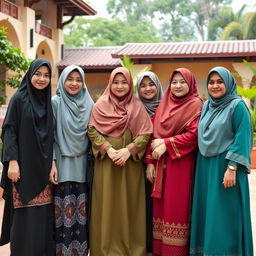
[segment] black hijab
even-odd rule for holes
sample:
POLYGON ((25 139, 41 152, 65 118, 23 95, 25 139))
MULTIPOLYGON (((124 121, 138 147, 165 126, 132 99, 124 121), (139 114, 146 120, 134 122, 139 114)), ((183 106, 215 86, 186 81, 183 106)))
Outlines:
MULTIPOLYGON (((3 124, 2 137, 3 139, 4 137, 5 130, 11 127, 13 128, 17 137, 18 156, 18 160, 20 171, 20 180, 15 184, 20 195, 20 198, 23 203, 27 203, 38 195, 45 188, 48 183, 52 162, 53 140, 53 117, 51 103, 51 82, 45 89, 39 90, 34 87, 31 82, 31 78, 40 67, 44 66, 48 67, 51 75, 51 65, 47 60, 39 58, 32 62, 21 83, 19 88, 10 101, 5 119, 3 124)), ((8 171, 9 160, 13 160, 5 158, 5 154, 3 154, 3 162, 4 166, 8 171)))

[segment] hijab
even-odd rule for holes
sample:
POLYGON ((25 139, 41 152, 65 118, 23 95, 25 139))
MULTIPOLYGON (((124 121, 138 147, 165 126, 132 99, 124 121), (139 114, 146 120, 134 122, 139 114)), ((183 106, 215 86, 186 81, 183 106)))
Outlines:
MULTIPOLYGON (((195 78, 191 71, 185 68, 179 68, 173 71, 169 79, 169 86, 155 113, 153 120, 154 134, 154 138, 165 138, 172 137, 176 135, 181 134, 189 123, 190 123, 199 116, 201 112, 202 102, 198 95, 196 79, 195 78), (188 93, 182 97, 176 97, 171 91, 171 85, 174 75, 180 73, 185 80, 189 88, 188 93)), ((161 198, 163 171, 165 160, 165 153, 156 163, 156 176, 152 192, 152 196, 156 198, 161 198)))
POLYGON ((169 86, 166 91, 163 98, 160 103, 155 114, 154 131, 154 138, 165 138, 174 136, 180 133, 184 130, 187 125, 200 115, 202 105, 202 101, 199 97, 197 89, 197 85, 196 80, 194 76, 191 71, 185 68, 179 68, 173 71, 169 79, 169 86), (176 73, 180 73, 185 80, 189 88, 189 92, 183 97, 179 98, 172 94, 171 89, 171 83, 173 78, 176 73))
POLYGON ((148 71, 145 72, 144 72, 138 77, 137 84, 137 89, 138 97, 141 101, 150 117, 151 118, 152 118, 163 96, 163 92, 161 84, 156 74, 152 72, 148 71), (157 94, 151 99, 146 99, 142 97, 141 96, 139 92, 141 84, 142 81, 144 77, 149 77, 155 85, 157 89, 157 94))
POLYGON ((234 138, 234 132, 232 126, 232 116, 235 109, 237 105, 242 99, 237 94, 236 83, 230 71, 223 67, 214 67, 208 74, 206 86, 208 87, 208 83, 211 76, 214 72, 218 73, 223 80, 226 88, 226 93, 220 98, 214 98, 208 94, 208 101, 205 102, 202 112, 199 124, 198 131, 198 137, 199 149, 202 155, 207 157, 214 156, 222 153, 228 149, 232 143, 234 138))
POLYGON ((54 114, 56 113, 55 120, 56 118, 56 142, 59 146, 62 155, 71 157, 78 156, 84 154, 87 148, 88 142, 87 132, 88 124, 92 108, 94 103, 89 93, 85 83, 84 76, 84 71, 78 66, 74 65, 70 65, 64 69, 58 81, 57 89, 56 94, 52 99, 53 108, 55 109, 54 114), (69 75, 72 71, 76 71, 80 74, 82 81, 82 88, 80 92, 75 95, 71 95, 65 90, 64 85, 69 75))
MULTIPOLYGON (((48 68, 51 76, 51 65, 46 59, 38 58, 32 62, 21 83, 19 88, 10 101, 2 129, 3 129, 2 135, 3 141, 5 130, 8 128, 13 127, 17 136, 18 154, 18 161, 21 175, 19 181, 15 184, 20 195, 21 200, 23 203, 27 203, 38 195, 47 186, 52 163, 53 137, 53 119, 51 103, 51 83, 45 88, 41 90, 35 88, 31 82, 32 77, 40 67, 45 66, 48 68)), ((4 166, 8 169, 9 159, 3 159, 4 166)))
POLYGON ((89 124, 90 126, 94 126, 98 131, 105 135, 113 137, 118 137, 122 136, 127 128, 130 129, 133 138, 135 138, 139 135, 148 134, 152 134, 152 126, 150 118, 140 100, 135 97, 134 92, 133 81, 130 73, 127 68, 122 67, 118 67, 112 71, 107 87, 103 94, 94 106, 89 124), (115 76, 119 73, 123 75, 127 81, 129 86, 129 91, 124 97, 120 98, 116 97, 111 91, 111 87, 115 76))

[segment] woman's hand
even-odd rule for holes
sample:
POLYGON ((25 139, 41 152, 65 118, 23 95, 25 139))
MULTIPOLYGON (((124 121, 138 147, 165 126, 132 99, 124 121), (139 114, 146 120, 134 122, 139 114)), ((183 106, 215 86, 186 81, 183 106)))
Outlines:
POLYGON ((118 150, 116 155, 113 157, 112 161, 116 164, 120 166, 124 166, 128 158, 129 158, 131 154, 129 150, 127 149, 129 148, 123 148, 119 150, 118 150))
POLYGON ((17 160, 10 160, 9 163, 8 174, 8 178, 14 182, 15 182, 19 181, 17 180, 20 179, 20 171, 19 166, 17 160))
POLYGON ((107 151, 107 153, 110 159, 113 161, 113 157, 117 154, 117 150, 116 150, 112 147, 110 147, 107 151))
POLYGON ((51 183, 56 185, 57 184, 58 184, 57 180, 58 176, 58 174, 56 166, 55 160, 52 161, 52 166, 50 174, 49 180, 51 183))
POLYGON ((159 160, 161 157, 166 151, 166 146, 164 142, 163 144, 162 144, 153 150, 152 155, 153 159, 159 160))
POLYGON ((155 166, 152 164, 147 164, 146 172, 146 176, 148 180, 152 183, 154 182, 155 178, 155 166))
POLYGON ((236 171, 233 171, 228 168, 227 169, 225 172, 223 180, 224 188, 228 188, 232 187, 236 185, 236 171))
POLYGON ((154 139, 153 141, 152 139, 151 146, 153 152, 157 147, 158 147, 163 144, 165 144, 164 139, 154 139))

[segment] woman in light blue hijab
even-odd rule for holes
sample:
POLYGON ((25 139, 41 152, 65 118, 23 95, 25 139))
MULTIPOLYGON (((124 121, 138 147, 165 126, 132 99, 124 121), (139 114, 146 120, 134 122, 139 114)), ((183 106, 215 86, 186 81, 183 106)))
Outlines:
POLYGON ((56 94, 52 99, 52 103, 54 119, 54 136, 55 140, 54 147, 53 165, 50 177, 51 182, 55 184, 54 194, 55 214, 56 255, 87 255, 88 250, 87 227, 87 176, 90 166, 87 166, 90 147, 87 133, 88 123, 93 105, 93 102, 85 84, 84 77, 84 72, 79 66, 71 65, 64 69, 59 79, 56 94))
POLYGON ((209 255, 228 256, 235 255, 244 256, 253 256, 253 248, 250 211, 250 204, 248 178, 247 176, 250 171, 250 153, 252 145, 252 131, 250 115, 246 106, 242 99, 237 94, 235 81, 231 73, 225 67, 215 67, 209 73, 207 79, 208 98, 203 107, 198 129, 198 137, 199 151, 197 161, 192 214, 191 236, 190 243, 190 256, 197 256, 209 255))

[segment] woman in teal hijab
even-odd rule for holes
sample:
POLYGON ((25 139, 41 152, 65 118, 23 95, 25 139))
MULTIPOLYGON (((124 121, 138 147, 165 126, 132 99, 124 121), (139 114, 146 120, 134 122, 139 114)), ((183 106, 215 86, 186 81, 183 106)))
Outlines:
POLYGON ((209 73, 207 79, 208 98, 203 107, 198 129, 198 138, 199 150, 197 162, 192 213, 191 238, 190 241, 190 256, 253 256, 253 248, 251 224, 250 209, 249 187, 247 174, 250 173, 250 153, 252 145, 252 133, 250 116, 247 107, 241 98, 237 95, 235 80, 229 71, 223 67, 215 67, 209 73))
POLYGON ((55 216, 55 227, 56 255, 73 255, 86 256, 88 251, 87 226, 87 201, 87 176, 90 166, 87 166, 87 160, 90 148, 87 132, 88 123, 93 105, 93 101, 91 98, 84 81, 84 71, 78 66, 72 65, 65 68, 59 78, 56 95, 52 99, 52 103, 54 119, 54 139, 55 137, 54 148, 53 165, 50 177, 50 181, 55 184, 54 194, 55 216))

